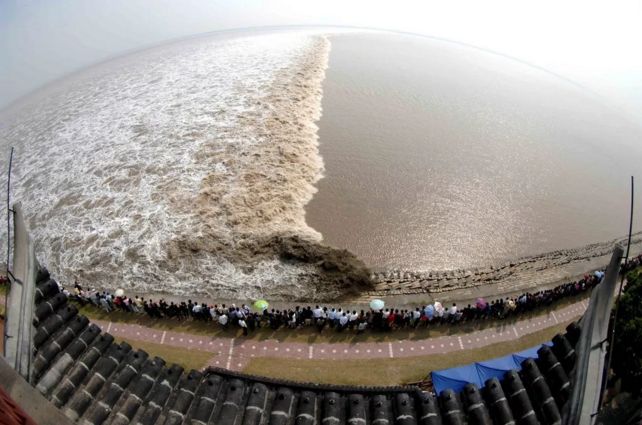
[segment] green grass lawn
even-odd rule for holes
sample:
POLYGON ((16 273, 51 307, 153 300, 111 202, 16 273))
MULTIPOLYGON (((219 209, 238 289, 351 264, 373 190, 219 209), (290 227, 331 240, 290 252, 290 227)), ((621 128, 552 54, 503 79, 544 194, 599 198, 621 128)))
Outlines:
POLYGON ((425 379, 429 372, 502 356, 529 348, 550 340, 555 334, 563 332, 568 322, 530 334, 513 341, 494 344, 481 348, 450 352, 445 354, 399 358, 388 358, 361 360, 348 359, 339 361, 333 360, 300 360, 269 357, 252 358, 243 372, 256 375, 302 382, 349 385, 386 386, 412 383, 425 379))

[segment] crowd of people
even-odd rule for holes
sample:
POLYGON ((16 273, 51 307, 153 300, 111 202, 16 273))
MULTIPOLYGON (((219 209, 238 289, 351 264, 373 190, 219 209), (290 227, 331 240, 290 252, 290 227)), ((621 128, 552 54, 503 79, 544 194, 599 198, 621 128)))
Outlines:
MULTIPOLYGON (((246 304, 211 304, 189 300, 180 302, 167 301, 163 299, 156 301, 137 296, 133 298, 124 295, 120 289, 113 294, 107 291, 87 291, 76 281, 71 292, 63 288, 68 297, 81 303, 90 303, 108 312, 116 310, 147 315, 151 318, 210 322, 223 328, 240 328, 245 336, 258 328, 265 327, 275 330, 285 327, 294 329, 314 326, 319 333, 327 329, 339 332, 391 331, 397 329, 425 327, 440 324, 450 324, 491 319, 503 319, 550 305, 560 299, 577 295, 590 289, 602 280, 605 272, 597 271, 575 282, 566 283, 550 289, 524 293, 518 296, 499 298, 488 302, 481 298, 472 303, 462 307, 453 302, 449 308, 437 302, 408 309, 389 308, 373 309, 345 309, 338 307, 314 305, 300 306, 284 309, 257 308, 246 304)), ((642 265, 642 255, 628 261, 625 272, 642 265)))

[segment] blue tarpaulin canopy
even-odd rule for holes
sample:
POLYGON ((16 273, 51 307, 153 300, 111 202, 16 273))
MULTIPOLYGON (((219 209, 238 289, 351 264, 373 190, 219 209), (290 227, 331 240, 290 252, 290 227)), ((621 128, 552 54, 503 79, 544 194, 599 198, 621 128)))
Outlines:
MULTIPOLYGON (((510 370, 521 370, 521 364, 525 359, 537 357, 537 351, 541 345, 520 352, 497 358, 453 368, 432 372, 432 381, 437 394, 441 393, 444 389, 451 389, 457 392, 462 391, 465 385, 469 383, 474 383, 480 388, 484 386, 485 381, 494 377, 501 379, 505 373, 510 370)), ((546 345, 552 345, 551 341, 546 343, 546 345)))

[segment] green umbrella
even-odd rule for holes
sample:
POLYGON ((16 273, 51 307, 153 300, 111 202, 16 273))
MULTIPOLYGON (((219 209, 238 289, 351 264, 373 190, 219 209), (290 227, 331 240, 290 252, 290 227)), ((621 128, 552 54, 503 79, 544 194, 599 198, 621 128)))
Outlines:
POLYGON ((258 300, 254 302, 253 307, 259 312, 261 312, 267 309, 269 305, 267 301, 265 300, 258 300))

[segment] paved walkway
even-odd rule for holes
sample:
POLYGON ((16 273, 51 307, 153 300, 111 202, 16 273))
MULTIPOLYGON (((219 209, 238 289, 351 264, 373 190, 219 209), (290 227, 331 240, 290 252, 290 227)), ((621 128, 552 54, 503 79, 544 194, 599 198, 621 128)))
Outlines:
POLYGON ((275 340, 256 340, 242 337, 232 338, 216 338, 203 335, 158 330, 135 324, 122 323, 93 320, 104 331, 118 337, 154 343, 188 350, 192 349, 211 352, 212 356, 207 365, 241 371, 253 357, 278 357, 283 358, 329 360, 381 358, 394 358, 447 353, 452 351, 478 348, 501 342, 507 342, 561 323, 567 323, 582 315, 587 307, 588 300, 583 300, 578 302, 533 318, 473 332, 418 340, 409 339, 392 342, 320 343, 284 342, 275 340))

